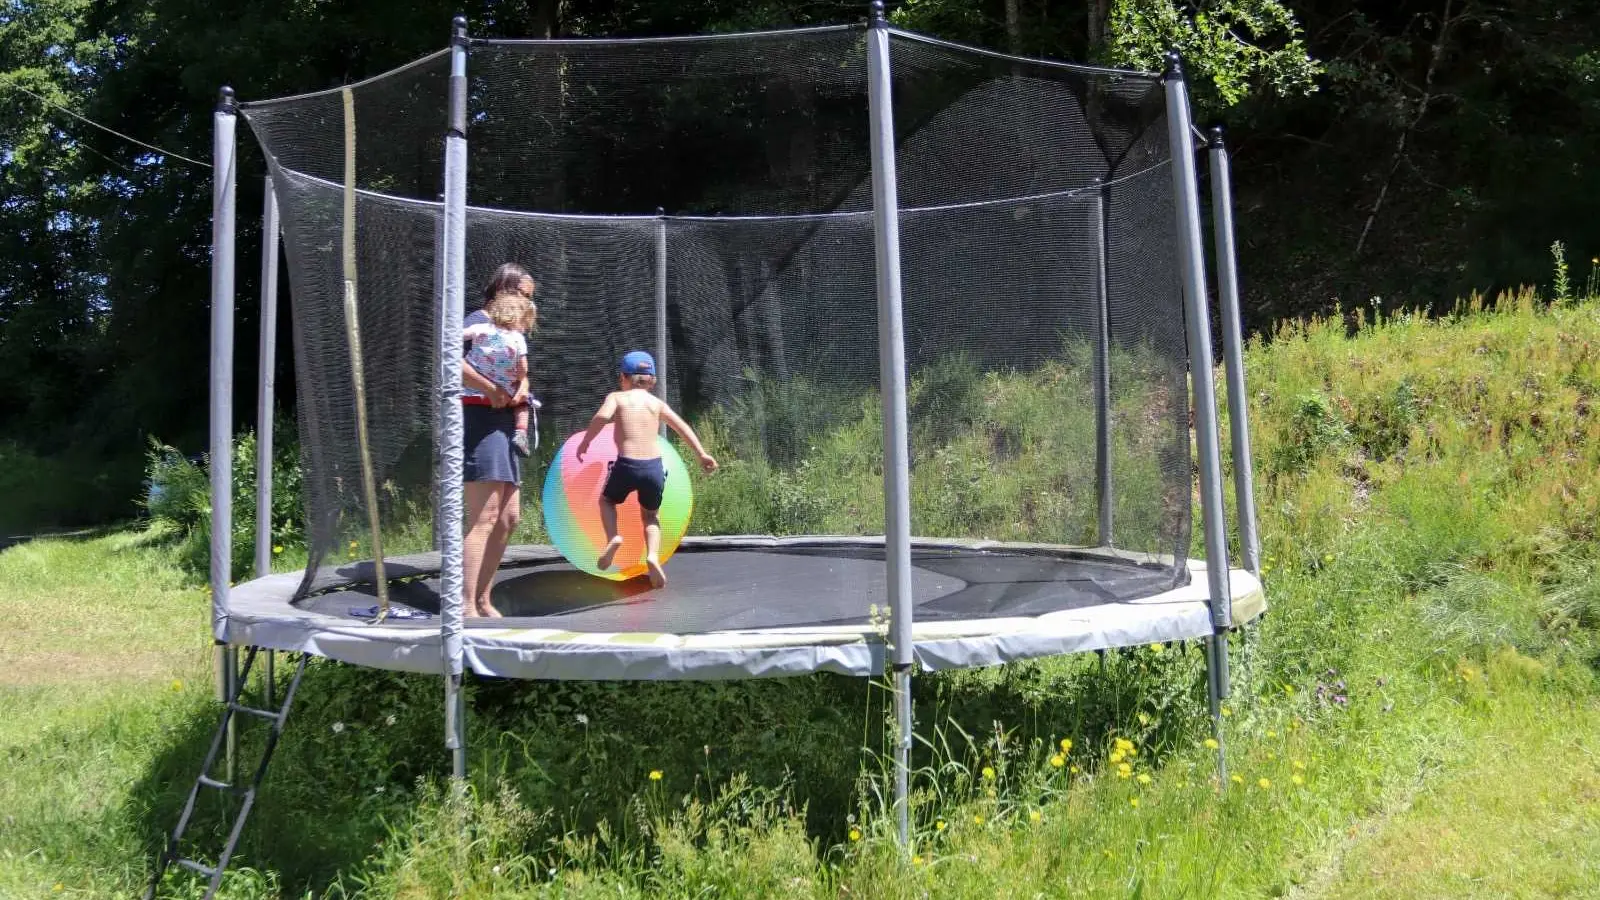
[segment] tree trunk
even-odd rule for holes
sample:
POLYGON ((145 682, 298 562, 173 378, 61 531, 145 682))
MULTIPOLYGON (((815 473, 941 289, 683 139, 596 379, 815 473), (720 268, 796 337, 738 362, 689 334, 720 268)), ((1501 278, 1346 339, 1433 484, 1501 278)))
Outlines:
POLYGON ((1005 0, 1006 31, 1009 53, 1016 54, 1021 54, 1022 33, 1019 4, 1021 0, 1005 0))
POLYGON ((1107 40, 1107 24, 1109 17, 1111 0, 1087 0, 1087 35, 1089 55, 1090 59, 1098 57, 1107 40))
POLYGON ((1396 175, 1404 162, 1409 138, 1427 115, 1435 99, 1434 85, 1436 76, 1452 27, 1471 13, 1470 2, 1453 17, 1453 0, 1445 0, 1439 27, 1431 52, 1422 87, 1413 115, 1398 137, 1395 151, 1376 198, 1367 216, 1354 251, 1354 256, 1359 257, 1363 252, 1396 175))

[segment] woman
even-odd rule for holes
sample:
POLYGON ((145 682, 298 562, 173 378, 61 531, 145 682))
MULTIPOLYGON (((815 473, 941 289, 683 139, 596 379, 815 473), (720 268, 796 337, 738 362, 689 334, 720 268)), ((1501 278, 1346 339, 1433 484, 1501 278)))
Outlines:
MULTIPOLYGON (((501 617, 491 600, 494 577, 510 538, 520 520, 520 459, 514 444, 518 408, 526 405, 530 398, 527 378, 523 378, 512 393, 463 360, 462 366, 464 429, 464 469, 466 514, 464 544, 464 595, 466 616, 501 617)), ((499 266, 483 293, 484 306, 502 294, 517 294, 531 302, 536 284, 524 268, 511 262, 499 266)), ((465 317, 464 329, 489 321, 481 309, 465 317)))

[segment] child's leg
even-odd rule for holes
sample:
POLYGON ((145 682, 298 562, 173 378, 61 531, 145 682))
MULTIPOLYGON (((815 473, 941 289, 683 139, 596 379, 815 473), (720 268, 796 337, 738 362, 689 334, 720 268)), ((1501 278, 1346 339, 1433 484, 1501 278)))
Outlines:
POLYGON ((657 510, 641 509, 641 515, 644 526, 646 549, 646 563, 651 583, 654 588, 661 588, 667 583, 660 561, 661 529, 657 510))
POLYGON ((617 505, 602 495, 600 499, 600 513, 603 527, 607 537, 607 545, 597 562, 597 567, 602 570, 610 568, 616 553, 623 543, 622 537, 618 534, 617 521, 617 505))
POLYGON ((525 404, 515 408, 514 423, 514 429, 511 441, 514 451, 524 458, 531 455, 528 433, 529 415, 529 407, 525 404))

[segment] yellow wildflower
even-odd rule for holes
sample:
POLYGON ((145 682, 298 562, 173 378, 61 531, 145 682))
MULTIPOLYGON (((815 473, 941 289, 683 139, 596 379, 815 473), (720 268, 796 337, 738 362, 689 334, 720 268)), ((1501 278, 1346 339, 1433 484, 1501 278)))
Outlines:
POLYGON ((1152 654, 1158 655, 1164 652, 1164 646, 1160 643, 1151 643, 1148 648, 1152 654))
POLYGON ((1057 768, 1062 768, 1065 764, 1065 757, 1060 754, 1055 754, 1050 757, 1049 762, 1052 767, 1057 768))
POLYGON ((1126 752, 1134 749, 1135 745, 1131 740, 1119 737, 1114 740, 1114 744, 1115 748, 1126 752))
POLYGON ((175 679, 171 682, 170 689, 174 692, 181 692, 183 688, 183 684, 181 680, 175 679))
POLYGON ((274 545, 272 549, 273 554, 281 554, 285 551, 282 545, 274 545))
POLYGON ((1270 739, 1275 739, 1278 737, 1278 733, 1274 730, 1268 730, 1266 733, 1266 737, 1270 739))
POLYGON ((1062 738, 1059 745, 1062 753, 1065 754, 1070 752, 1073 746, 1073 741, 1069 738, 1062 738))
POLYGON ((1212 738, 1206 738, 1202 744, 1208 749, 1215 750, 1219 749, 1220 745, 1216 739, 1212 738))
POLYGON ((861 830, 857 827, 854 826, 849 829, 848 838, 852 843, 860 840, 862 836, 861 830))
POLYGON ((1069 773, 1075 775, 1081 772, 1080 768, 1076 765, 1072 765, 1069 769, 1069 773))
POLYGON ((1304 762, 1298 759, 1292 761, 1292 765, 1294 769, 1299 770, 1303 770, 1307 767, 1304 762))
POLYGON ((1136 780, 1142 785, 1149 785, 1152 781, 1152 777, 1147 773, 1142 773, 1138 775, 1136 780))
POLYGON ((1117 769, 1119 776, 1125 779, 1131 777, 1132 771, 1131 764, 1124 762, 1118 765, 1117 769))
POLYGON ((911 861, 914 866, 920 866, 924 864, 925 860, 921 855, 914 855, 911 861))
POLYGON ((660 781, 663 777, 663 772, 660 770, 650 770, 648 777, 650 781, 660 781))
POLYGON ((1109 760, 1113 763, 1121 763, 1125 758, 1125 754, 1120 750, 1114 750, 1110 755, 1109 760))
POLYGON ((1130 748, 1125 751, 1128 758, 1132 758, 1137 756, 1138 754, 1136 749, 1130 747, 1130 748))
POLYGON ((1220 710, 1222 717, 1229 717, 1232 715, 1232 711, 1230 707, 1226 706, 1222 706, 1220 710))
POLYGON ((1130 806, 1136 808, 1139 806, 1139 797, 1133 797, 1129 799, 1130 806))
POLYGON ((973 816, 973 820, 975 824, 982 825, 986 819, 980 814, 973 816))
POLYGON ((1230 780, 1236 784, 1243 784, 1243 778, 1236 774, 1231 776, 1230 780))
POLYGON ((1271 781, 1265 777, 1258 778, 1257 786, 1261 789, 1265 790, 1271 788, 1271 781))
POLYGON ((1291 775, 1291 781, 1293 785, 1300 786, 1304 784, 1304 778, 1300 774, 1296 773, 1291 775))
POLYGON ((935 829, 938 833, 944 831, 947 827, 947 822, 941 818, 935 821, 935 829))
POLYGON ((1030 810, 1029 815, 1029 822, 1036 824, 1042 820, 1042 813, 1038 810, 1030 810))
POLYGON ((996 772, 991 766, 984 766, 981 771, 982 778, 985 780, 994 780, 996 777, 996 772))

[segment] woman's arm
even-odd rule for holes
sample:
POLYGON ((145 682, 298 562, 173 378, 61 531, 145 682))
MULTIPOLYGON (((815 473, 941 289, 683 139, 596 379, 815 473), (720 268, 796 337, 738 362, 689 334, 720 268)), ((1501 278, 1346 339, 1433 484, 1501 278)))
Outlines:
POLYGON ((497 408, 507 406, 511 399, 505 391, 467 362, 463 361, 461 365, 463 385, 481 393, 488 397, 492 405, 497 408))

